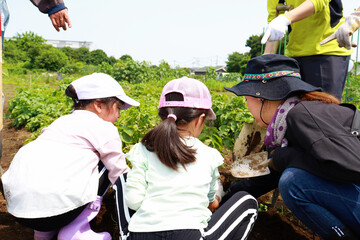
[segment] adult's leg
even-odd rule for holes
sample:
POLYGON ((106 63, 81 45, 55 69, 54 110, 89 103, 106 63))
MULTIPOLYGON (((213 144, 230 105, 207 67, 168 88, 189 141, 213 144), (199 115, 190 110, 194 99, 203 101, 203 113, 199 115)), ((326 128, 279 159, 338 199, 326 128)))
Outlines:
POLYGON ((288 168, 283 173, 279 182, 279 190, 284 201, 287 206, 303 223, 314 231, 319 235, 323 237, 331 236, 335 233, 340 236, 342 236, 343 229, 348 229, 360 238, 360 186, 354 184, 340 183, 327 181, 311 174, 303 170, 295 168, 288 168))
POLYGON ((212 215, 207 227, 206 227, 202 233, 203 239, 210 240, 225 240, 230 239, 234 240, 241 239, 247 239, 250 232, 257 217, 258 204, 255 198, 245 192, 238 192, 235 194, 212 215))
POLYGON ((350 56, 321 55, 315 55, 313 56, 299 57, 295 57, 299 64, 300 68, 300 73, 304 81, 318 87, 321 87, 324 91, 329 93, 335 96, 341 100, 341 98, 345 83, 348 70, 348 67, 350 56))

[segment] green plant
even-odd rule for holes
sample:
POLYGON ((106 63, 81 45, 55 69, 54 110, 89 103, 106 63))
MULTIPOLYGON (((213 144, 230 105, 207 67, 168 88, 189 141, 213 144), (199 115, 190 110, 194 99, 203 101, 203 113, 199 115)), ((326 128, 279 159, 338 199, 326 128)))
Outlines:
POLYGON ((206 80, 211 79, 216 79, 217 74, 216 73, 216 69, 213 67, 209 67, 208 69, 207 67, 206 74, 206 80))
POLYGON ((61 85, 59 88, 55 89, 46 84, 38 85, 33 83, 33 85, 20 88, 16 96, 9 102, 10 106, 6 117, 13 119, 12 126, 19 128, 23 127, 32 132, 49 125, 54 120, 69 111, 71 103, 64 95, 65 85, 61 85))
POLYGON ((205 127, 203 131, 199 137, 199 139, 203 141, 208 145, 214 147, 223 152, 227 149, 232 149, 235 141, 241 129, 244 122, 251 122, 254 120, 248 111, 244 99, 239 97, 232 97, 219 93, 217 94, 213 94, 213 109, 216 114, 217 118, 214 122, 210 123, 210 125, 205 127))
MULTIPOLYGON (((69 113, 72 103, 71 99, 65 96, 64 91, 68 84, 78 75, 74 75, 70 78, 66 77, 62 80, 50 81, 46 84, 47 78, 42 74, 33 74, 17 79, 18 83, 25 84, 18 91, 15 97, 10 102, 10 107, 6 117, 13 119, 12 125, 19 128, 24 127, 34 133, 27 141, 35 139, 40 133, 41 129, 52 123, 56 118, 69 113)), ((158 116, 158 103, 163 86, 175 77, 169 77, 138 83, 130 83, 124 80, 120 82, 126 93, 133 98, 140 102, 140 107, 133 107, 121 112, 121 116, 115 124, 119 131, 123 144, 123 151, 126 152, 130 150, 131 146, 140 141, 145 134, 157 124, 161 120, 158 116)), ((204 84, 219 84, 216 91, 211 91, 213 102, 213 109, 217 115, 217 119, 208 123, 199 138, 206 144, 216 148, 225 154, 232 148, 236 138, 240 131, 244 121, 252 121, 252 117, 247 110, 244 99, 228 93, 223 90, 222 82, 214 80, 208 80, 204 84)), ((231 86, 234 83, 226 83, 231 86)))
POLYGON ((264 212, 268 211, 268 206, 266 204, 260 203, 259 202, 259 206, 258 211, 260 212, 264 212))
POLYGON ((52 71, 56 71, 60 69, 66 65, 68 61, 68 58, 64 52, 51 46, 52 47, 47 47, 45 50, 41 51, 39 55, 35 57, 34 63, 34 67, 36 68, 40 68, 45 69, 52 71))

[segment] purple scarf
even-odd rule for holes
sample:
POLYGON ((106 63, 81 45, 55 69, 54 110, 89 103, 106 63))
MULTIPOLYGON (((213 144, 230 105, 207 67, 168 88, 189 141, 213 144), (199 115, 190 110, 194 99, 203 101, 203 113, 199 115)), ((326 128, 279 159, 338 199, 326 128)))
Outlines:
POLYGON ((275 113, 267 129, 266 135, 264 141, 266 146, 271 147, 283 147, 287 146, 288 143, 285 137, 284 138, 287 128, 286 117, 288 113, 300 100, 298 97, 294 96, 287 99, 281 104, 280 104, 275 113))

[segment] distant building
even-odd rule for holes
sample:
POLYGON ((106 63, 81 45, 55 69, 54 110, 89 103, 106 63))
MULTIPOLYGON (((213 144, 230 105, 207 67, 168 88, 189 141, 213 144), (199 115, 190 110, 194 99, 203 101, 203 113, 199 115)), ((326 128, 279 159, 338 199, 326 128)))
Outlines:
POLYGON ((46 44, 52 45, 53 46, 57 48, 70 47, 74 49, 77 49, 81 47, 85 47, 89 49, 89 51, 92 51, 94 49, 94 45, 93 42, 81 41, 62 40, 46 40, 46 44))
MULTIPOLYGON (((200 68, 194 68, 190 69, 190 74, 199 75, 206 75, 207 69, 210 67, 204 67, 200 68)), ((216 72, 217 76, 222 75, 224 73, 226 73, 226 67, 224 66, 216 66, 214 67, 216 72)))
MULTIPOLYGON (((81 47, 85 47, 89 49, 89 51, 95 50, 94 49, 94 44, 93 42, 83 41, 62 40, 44 40, 46 41, 45 43, 53 46, 57 48, 70 47, 74 49, 77 49, 81 47)), ((15 38, 9 37, 5 37, 6 40, 14 39, 15 38)))

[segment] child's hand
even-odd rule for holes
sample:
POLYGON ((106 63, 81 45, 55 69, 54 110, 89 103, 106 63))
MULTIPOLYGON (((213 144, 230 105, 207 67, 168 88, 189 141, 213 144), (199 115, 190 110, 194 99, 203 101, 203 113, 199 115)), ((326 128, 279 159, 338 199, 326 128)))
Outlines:
POLYGON ((211 212, 215 212, 215 211, 219 206, 219 202, 215 197, 215 200, 209 204, 208 208, 209 208, 211 212))

